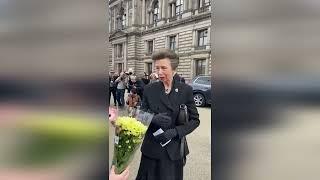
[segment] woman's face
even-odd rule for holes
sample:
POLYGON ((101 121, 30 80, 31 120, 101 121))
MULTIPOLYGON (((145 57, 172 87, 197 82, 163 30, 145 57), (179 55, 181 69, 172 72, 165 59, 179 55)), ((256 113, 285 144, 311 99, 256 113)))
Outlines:
POLYGON ((163 59, 157 60, 156 59, 155 64, 156 71, 159 77, 159 80, 163 82, 170 82, 171 79, 172 81, 173 75, 173 69, 172 69, 170 60, 167 58, 163 59))

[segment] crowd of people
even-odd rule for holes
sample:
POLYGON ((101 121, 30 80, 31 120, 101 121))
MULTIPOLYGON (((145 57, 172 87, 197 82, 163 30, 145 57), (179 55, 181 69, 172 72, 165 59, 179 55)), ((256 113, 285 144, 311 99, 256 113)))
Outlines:
POLYGON ((129 116, 132 116, 137 108, 141 103, 143 97, 144 87, 148 84, 153 83, 159 81, 158 79, 158 75, 156 73, 152 73, 149 75, 145 73, 144 72, 144 76, 140 76, 140 77, 131 72, 125 72, 123 71, 119 73, 119 74, 113 71, 109 71, 109 104, 112 105, 110 101, 111 100, 111 96, 113 96, 113 105, 118 107, 121 108, 127 107, 127 109, 129 116), (125 95, 126 89, 128 94, 128 95, 126 99, 125 100, 125 95))

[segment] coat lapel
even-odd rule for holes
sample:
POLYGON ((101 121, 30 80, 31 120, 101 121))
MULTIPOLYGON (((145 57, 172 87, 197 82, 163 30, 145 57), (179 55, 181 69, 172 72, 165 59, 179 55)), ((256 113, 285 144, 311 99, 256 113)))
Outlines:
POLYGON ((180 97, 181 98, 180 94, 182 93, 182 88, 181 90, 180 82, 174 81, 173 84, 172 89, 169 95, 169 98, 167 99, 170 99, 171 107, 173 107, 172 116, 173 120, 174 118, 174 124, 175 122, 179 112, 179 106, 181 101, 180 97))
POLYGON ((179 94, 181 93, 181 89, 179 85, 179 82, 175 81, 173 81, 172 89, 169 96, 170 96, 171 101, 171 105, 175 106, 176 105, 178 104, 179 100, 179 94))
POLYGON ((178 106, 179 98, 179 94, 181 93, 182 89, 180 87, 179 82, 173 81, 173 83, 171 91, 169 95, 166 95, 163 83, 160 83, 160 87, 161 89, 160 94, 160 98, 161 102, 173 112, 178 110, 174 107, 178 106))

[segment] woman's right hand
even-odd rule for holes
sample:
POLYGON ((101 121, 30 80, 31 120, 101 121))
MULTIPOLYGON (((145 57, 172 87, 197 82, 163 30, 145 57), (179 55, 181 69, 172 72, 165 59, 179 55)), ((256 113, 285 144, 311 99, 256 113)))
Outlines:
POLYGON ((172 120, 170 116, 169 117, 167 113, 160 113, 158 114, 157 114, 153 117, 152 122, 153 123, 162 128, 166 128, 165 129, 169 128, 172 122, 172 120))
POLYGON ((116 174, 114 169, 116 168, 113 166, 112 167, 109 174, 109 180, 127 180, 129 176, 129 167, 126 168, 125 171, 124 171, 120 174, 116 174))

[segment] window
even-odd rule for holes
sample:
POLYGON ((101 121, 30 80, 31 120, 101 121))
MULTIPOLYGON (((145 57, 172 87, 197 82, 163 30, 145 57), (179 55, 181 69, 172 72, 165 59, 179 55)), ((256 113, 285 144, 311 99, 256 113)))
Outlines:
POLYGON ((115 45, 116 57, 119 58, 123 57, 123 45, 121 44, 117 44, 115 45))
POLYGON ((156 1, 153 7, 154 8, 153 11, 154 9, 153 16, 153 23, 156 23, 159 17, 159 3, 160 2, 156 1))
POLYGON ((175 50, 176 48, 176 36, 170 36, 169 39, 169 47, 171 50, 175 50))
POLYGON ((153 68, 152 67, 152 63, 146 63, 146 72, 149 76, 152 72, 153 68))
POLYGON ((123 29, 122 24, 123 24, 122 19, 123 18, 119 17, 117 19, 117 29, 119 30, 123 29))
POLYGON ((121 19, 122 19, 122 25, 121 29, 123 29, 126 25, 126 14, 124 14, 121 19))
POLYGON ((202 77, 200 77, 194 82, 198 84, 211 85, 211 81, 210 77, 204 76, 202 77))
POLYGON ((204 46, 206 46, 207 45, 208 31, 207 29, 203 30, 198 31, 198 45, 199 47, 204 46))
POLYGON ((210 5, 210 0, 204 0, 204 6, 206 6, 210 5))
POLYGON ((198 0, 198 6, 199 8, 210 5, 210 0, 198 0))
POLYGON ((153 50, 153 40, 147 42, 147 48, 148 46, 147 52, 148 54, 152 54, 153 50))
POLYGON ((196 60, 195 63, 195 73, 196 77, 197 75, 201 75, 205 74, 206 62, 206 60, 204 59, 199 59, 201 60, 196 60))
POLYGON ((117 67, 118 73, 119 75, 123 70, 123 63, 117 63, 117 67))
POLYGON ((176 14, 177 15, 178 15, 182 14, 183 10, 183 0, 177 0, 176 3, 176 12, 175 10, 176 14))

